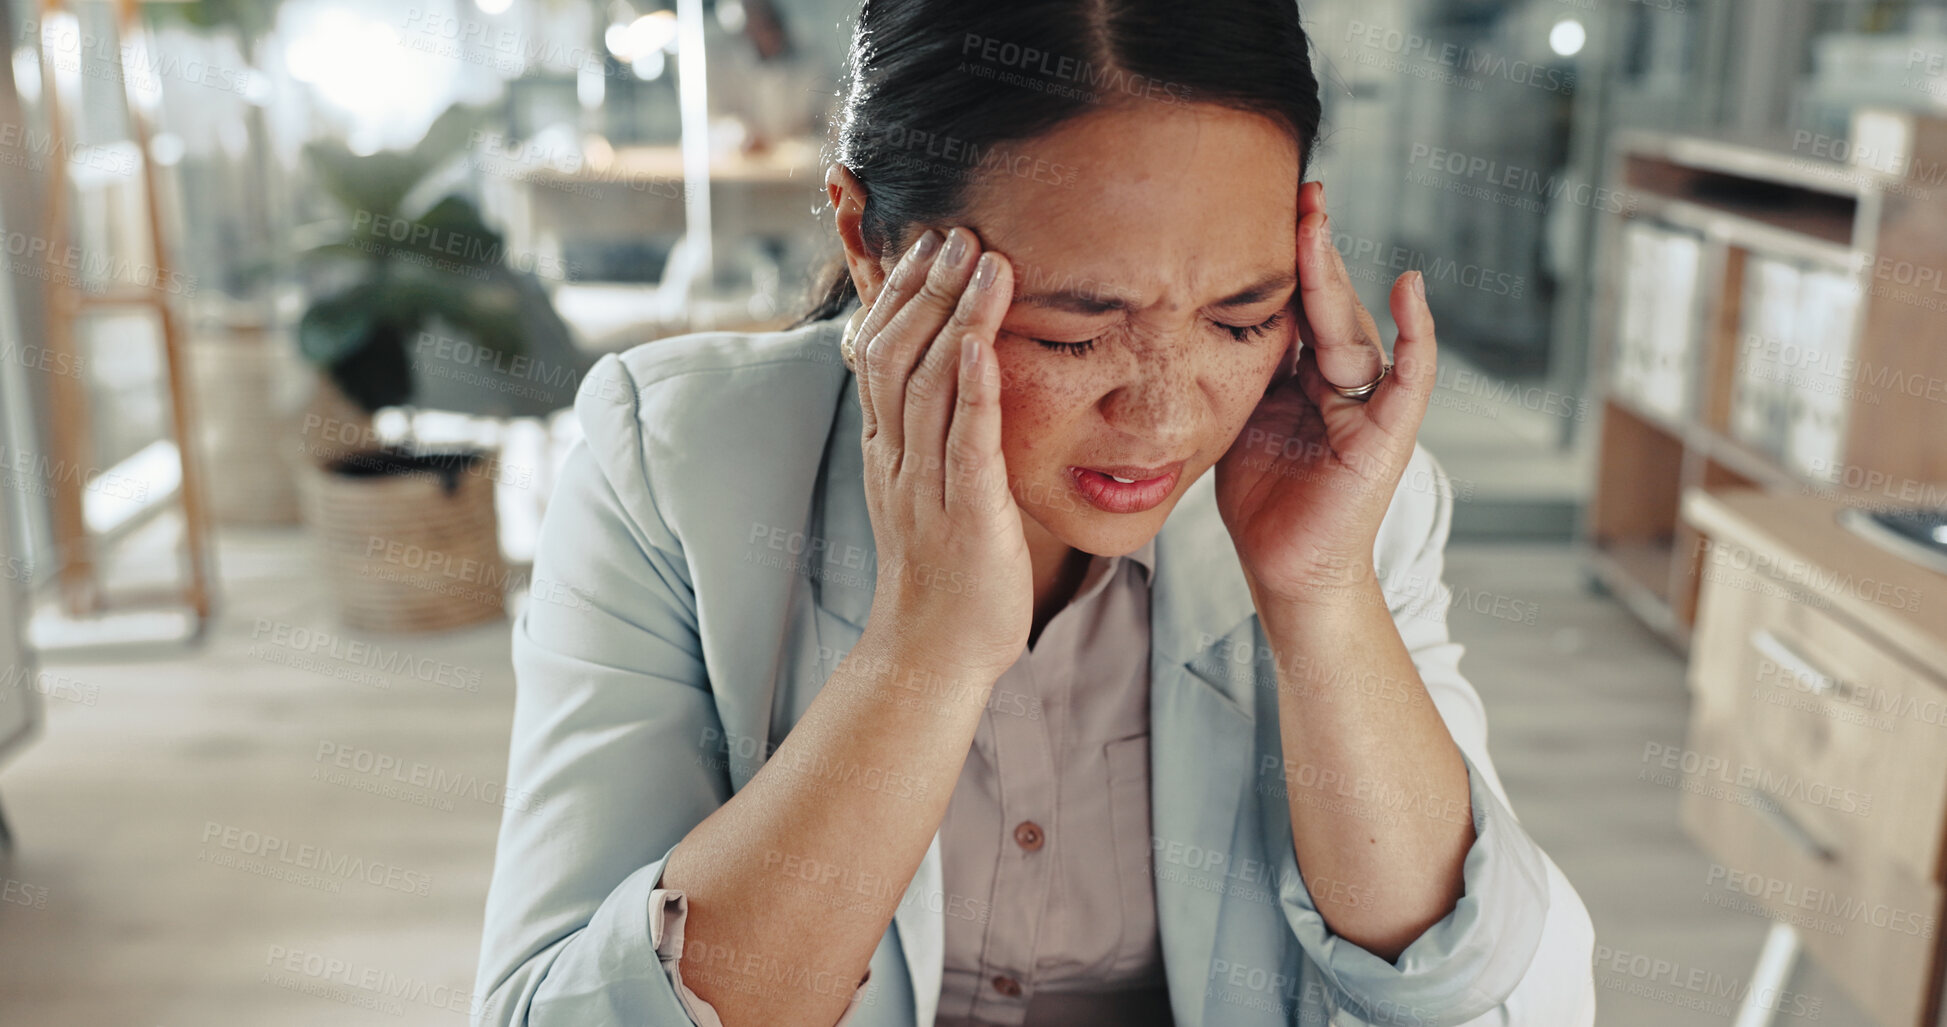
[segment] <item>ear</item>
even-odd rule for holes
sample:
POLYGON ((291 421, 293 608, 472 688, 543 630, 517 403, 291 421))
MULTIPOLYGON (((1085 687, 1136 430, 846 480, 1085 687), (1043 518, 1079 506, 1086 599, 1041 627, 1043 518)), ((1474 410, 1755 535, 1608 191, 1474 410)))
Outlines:
POLYGON ((835 214, 836 229, 842 245, 846 262, 863 307, 872 306, 891 268, 881 265, 881 257, 872 253, 863 238, 861 228, 867 197, 865 188, 843 164, 834 161, 828 168, 825 178, 829 198, 835 214))

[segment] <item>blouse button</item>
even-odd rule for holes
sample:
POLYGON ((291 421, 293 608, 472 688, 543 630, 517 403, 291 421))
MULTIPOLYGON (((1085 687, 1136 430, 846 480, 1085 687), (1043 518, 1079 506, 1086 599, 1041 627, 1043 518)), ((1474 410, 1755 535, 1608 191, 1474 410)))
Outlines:
POLYGON ((991 982, 996 991, 1005 996, 1011 998, 1019 997, 1022 993, 1022 988, 1018 980, 1010 976, 1002 975, 995 977, 991 982))
POLYGON ((1023 821, 1014 829, 1014 838, 1023 849, 1030 852, 1038 851, 1044 844, 1045 836, 1041 828, 1032 821, 1023 821))

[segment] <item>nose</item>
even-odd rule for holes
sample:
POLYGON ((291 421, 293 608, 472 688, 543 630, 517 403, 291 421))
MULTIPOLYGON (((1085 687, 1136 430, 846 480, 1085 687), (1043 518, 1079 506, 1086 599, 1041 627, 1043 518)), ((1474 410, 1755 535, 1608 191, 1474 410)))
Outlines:
POLYGON ((1184 339, 1152 340, 1151 346, 1141 347, 1128 363, 1120 382, 1103 397, 1099 405, 1104 420, 1117 431, 1142 441, 1148 446, 1144 457, 1174 458, 1191 449, 1205 413, 1206 404, 1199 375, 1184 339))

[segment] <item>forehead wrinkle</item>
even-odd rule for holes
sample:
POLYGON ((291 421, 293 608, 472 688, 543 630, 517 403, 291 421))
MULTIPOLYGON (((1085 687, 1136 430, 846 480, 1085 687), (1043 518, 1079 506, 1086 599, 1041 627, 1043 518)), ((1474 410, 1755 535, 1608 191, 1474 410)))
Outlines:
POLYGON ((1021 181, 994 168, 982 169, 969 191, 964 224, 979 236, 984 247, 1001 251, 1014 264, 1013 305, 1092 316, 1166 309, 1240 306, 1255 301, 1237 297, 1255 286, 1266 288, 1257 300, 1296 285, 1295 260, 1290 258, 1296 218, 1282 241, 1259 219, 1247 218, 1215 227, 1195 210, 1210 203, 1209 184, 1189 183, 1198 199, 1165 184, 1166 179, 1180 182, 1197 167, 1206 125, 1192 120, 1187 142, 1170 160, 1116 174, 1091 161, 1085 148, 1080 158, 1056 148, 1053 158, 1080 163, 1084 169, 1107 175, 1103 189, 1049 190, 1046 184, 1021 181), (1231 240, 1234 232, 1276 255, 1268 263, 1242 251, 1231 240), (1110 193, 1160 206, 1149 216, 1134 217, 1110 193), (1186 254, 1167 268, 1139 254, 1186 254), (1172 303, 1172 298, 1203 291, 1210 295, 1194 304, 1172 303), (1099 228, 1105 215, 1118 221, 1106 234, 1099 228), (1089 248, 1120 250, 1102 259, 1089 248), (1266 283, 1282 274, 1283 282, 1266 283))

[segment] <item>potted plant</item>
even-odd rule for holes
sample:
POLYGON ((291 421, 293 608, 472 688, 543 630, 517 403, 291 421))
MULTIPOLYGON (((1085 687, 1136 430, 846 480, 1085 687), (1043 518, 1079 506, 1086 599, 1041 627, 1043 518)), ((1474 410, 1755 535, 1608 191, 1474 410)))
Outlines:
MULTIPOLYGON (((496 457, 484 450, 381 444, 371 425, 374 411, 412 403, 430 378, 454 384, 433 358, 454 345, 427 346, 427 340, 463 340, 468 352, 490 354, 493 367, 505 369, 513 356, 542 351, 560 362, 574 360, 569 334, 534 275, 509 267, 502 237, 464 194, 444 193, 435 173, 463 148, 481 112, 457 105, 440 116, 414 148, 359 156, 336 141, 308 143, 305 154, 320 184, 342 207, 341 217, 306 232, 321 237, 304 248, 302 266, 315 289, 297 329, 299 352, 322 372, 319 398, 305 418, 302 448, 308 458, 300 478, 305 517, 324 545, 328 573, 343 619, 352 626, 380 630, 436 630, 502 617, 509 575, 501 557, 495 508, 496 457)), ((445 407, 466 406, 471 413, 515 415, 571 403, 572 386, 553 396, 471 385, 466 389, 447 388, 445 407)))

